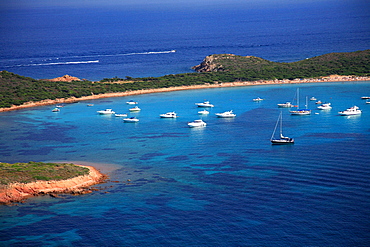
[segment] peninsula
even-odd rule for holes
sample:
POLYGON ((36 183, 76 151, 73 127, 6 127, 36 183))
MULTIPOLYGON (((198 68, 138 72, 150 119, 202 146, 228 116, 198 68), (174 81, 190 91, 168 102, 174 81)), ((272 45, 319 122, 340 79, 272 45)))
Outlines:
POLYGON ((340 53, 331 53, 291 63, 279 63, 252 56, 240 56, 232 54, 218 54, 207 56, 202 63, 193 67, 196 72, 192 73, 166 75, 161 77, 132 78, 128 76, 124 79, 120 78, 106 78, 97 82, 93 82, 69 76, 65 76, 49 80, 38 80, 5 71, 0 71, 0 112, 21 109, 27 107, 64 103, 70 103, 78 101, 110 97, 118 97, 141 94, 182 90, 222 87, 292 83, 326 82, 335 81, 361 81, 370 80, 370 50, 340 53))
POLYGON ((90 186, 104 182, 108 177, 93 167, 63 163, 52 163, 31 162, 27 163, 18 163, 12 164, 4 163, 0 163, 0 204, 7 204, 24 201, 26 198, 39 195, 44 195, 48 194, 52 196, 56 196, 61 193, 80 194, 84 194, 92 192, 90 186))

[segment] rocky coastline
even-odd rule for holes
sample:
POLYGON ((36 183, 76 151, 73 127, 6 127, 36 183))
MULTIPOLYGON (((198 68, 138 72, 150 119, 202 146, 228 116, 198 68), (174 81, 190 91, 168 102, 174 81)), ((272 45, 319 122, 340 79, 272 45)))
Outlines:
POLYGON ((88 175, 79 176, 71 179, 56 181, 38 181, 30 183, 14 183, 6 185, 0 186, 0 204, 9 204, 21 202, 30 197, 41 195, 48 195, 52 196, 57 197, 58 194, 74 194, 76 195, 90 193, 92 192, 91 186, 96 184, 103 183, 108 177, 107 175, 103 174, 95 168, 90 166, 85 166, 79 165, 87 168, 90 170, 88 175))

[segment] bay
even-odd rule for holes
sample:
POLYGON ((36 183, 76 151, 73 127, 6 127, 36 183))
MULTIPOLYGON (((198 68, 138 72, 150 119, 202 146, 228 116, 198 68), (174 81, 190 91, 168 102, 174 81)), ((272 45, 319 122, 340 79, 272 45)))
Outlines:
POLYGON ((60 198, 36 197, 14 207, 2 206, 0 212, 1 224, 0 229, 2 245, 43 246, 160 246, 164 245, 181 246, 300 246, 304 245, 355 246, 367 245, 370 236, 367 230, 370 199, 368 182, 370 178, 368 163, 370 154, 368 150, 370 106, 360 99, 370 88, 369 82, 339 82, 292 85, 272 85, 181 91, 96 100, 65 105, 59 113, 52 112, 53 105, 2 113, 0 119, 1 158, 3 162, 56 161, 91 163, 110 175, 110 182, 97 186, 100 190, 90 194, 79 196, 64 195, 60 198), (279 109, 276 104, 292 100, 298 86, 302 98, 314 96, 319 100, 332 103, 333 109, 329 111, 316 110, 316 104, 310 100, 309 106, 313 111, 310 116, 291 116, 288 109, 279 109), (269 140, 281 110, 283 114, 285 135, 295 138, 296 144, 289 146, 272 146, 269 140), (128 113, 127 100, 138 101, 141 112, 128 114, 141 120, 136 124, 124 123, 120 117, 98 115, 95 111, 110 108, 120 113, 128 113), (187 122, 200 118, 195 103, 208 100, 216 106, 203 119, 208 125, 204 128, 196 129, 188 128, 187 122), (363 110, 362 116, 342 117, 338 112, 354 105, 363 110), (232 109, 238 115, 233 119, 219 119, 214 114, 232 109), (159 114, 175 110, 180 117, 176 119, 160 119, 159 114), (253 102, 256 97, 264 98, 262 102, 253 102), (88 108, 87 103, 95 104, 88 108))

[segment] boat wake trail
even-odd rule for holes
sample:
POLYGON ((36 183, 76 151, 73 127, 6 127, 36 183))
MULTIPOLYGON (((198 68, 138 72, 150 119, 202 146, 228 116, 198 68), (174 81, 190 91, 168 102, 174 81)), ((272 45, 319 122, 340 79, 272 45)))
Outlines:
POLYGON ((15 67, 32 66, 43 66, 60 65, 69 65, 82 64, 99 63, 99 60, 95 60, 91 61, 76 61, 64 62, 60 62, 42 63, 27 64, 21 65, 16 65, 15 67))
POLYGON ((154 51, 138 52, 128 53, 106 54, 85 55, 67 56, 63 56, 51 58, 22 58, 18 59, 4 60, 4 64, 5 65, 1 66, 2 62, 0 60, 0 67, 19 67, 39 66, 43 66, 66 65, 89 64, 96 63, 100 63, 99 58, 110 57, 118 57, 140 55, 166 54, 175 53, 177 50, 166 50, 164 51, 154 51))

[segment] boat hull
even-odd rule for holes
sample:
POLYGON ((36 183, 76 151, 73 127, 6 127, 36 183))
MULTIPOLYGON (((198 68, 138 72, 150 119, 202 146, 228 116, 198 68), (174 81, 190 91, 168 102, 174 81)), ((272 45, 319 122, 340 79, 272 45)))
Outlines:
POLYGON ((294 139, 287 140, 285 139, 272 139, 271 142, 274 145, 287 145, 294 144, 294 139))

